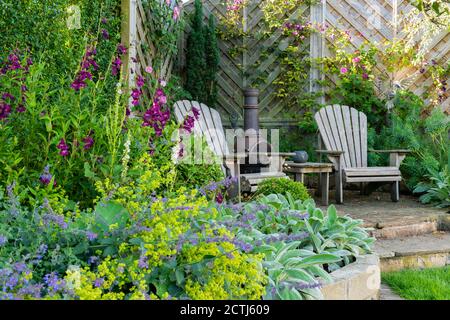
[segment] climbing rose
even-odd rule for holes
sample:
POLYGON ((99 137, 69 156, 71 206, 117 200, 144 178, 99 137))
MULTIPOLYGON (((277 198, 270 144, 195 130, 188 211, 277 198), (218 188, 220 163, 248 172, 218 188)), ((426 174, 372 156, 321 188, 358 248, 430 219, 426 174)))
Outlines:
POLYGON ((145 69, 146 72, 148 73, 152 73, 153 72, 153 68, 151 66, 147 66, 145 69))
POLYGON ((180 15, 180 8, 177 6, 175 6, 173 12, 173 20, 177 21, 180 15))
POLYGON ((348 69, 344 67, 340 69, 341 74, 346 74, 348 71, 348 69))

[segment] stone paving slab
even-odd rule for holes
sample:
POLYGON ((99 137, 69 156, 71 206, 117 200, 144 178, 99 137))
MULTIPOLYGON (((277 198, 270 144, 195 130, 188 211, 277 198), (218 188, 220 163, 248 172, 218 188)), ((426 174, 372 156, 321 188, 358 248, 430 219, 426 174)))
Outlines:
MULTIPOLYGON (((419 202, 417 198, 409 195, 400 195, 400 201, 396 203, 391 201, 389 193, 381 192, 373 192, 370 196, 360 195, 358 191, 344 191, 344 204, 335 205, 333 190, 330 195, 330 204, 334 204, 341 215, 348 215, 356 219, 360 219, 364 220, 365 226, 380 229, 390 227, 418 224, 425 222, 434 222, 439 220, 441 216, 446 215, 448 210, 435 208, 431 206, 424 205, 419 202)), ((320 199, 316 198, 316 203, 320 203, 320 199)), ((321 206, 322 210, 327 207, 321 206)))
POLYGON ((381 283, 380 292, 380 300, 405 300, 402 298, 391 289, 387 284, 383 283, 381 283))
POLYGON ((401 257, 415 255, 422 255, 438 253, 450 253, 450 233, 440 232, 431 234, 427 234, 419 236, 395 239, 385 239, 376 241, 374 245, 374 251, 382 258, 397 257, 401 257))

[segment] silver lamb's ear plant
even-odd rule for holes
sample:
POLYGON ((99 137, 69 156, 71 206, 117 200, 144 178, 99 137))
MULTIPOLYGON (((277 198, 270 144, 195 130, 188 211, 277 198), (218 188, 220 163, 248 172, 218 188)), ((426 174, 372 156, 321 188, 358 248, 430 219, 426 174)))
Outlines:
POLYGON ((294 199, 290 194, 283 196, 274 194, 262 197, 256 202, 249 202, 237 211, 230 208, 222 208, 221 215, 227 225, 233 224, 237 228, 236 233, 239 240, 253 243, 253 252, 265 254, 263 263, 268 279, 268 286, 264 299, 322 299, 320 287, 331 280, 329 273, 355 261, 356 257, 371 252, 371 246, 374 241, 367 233, 368 229, 362 228, 362 220, 355 220, 347 216, 338 216, 335 206, 330 206, 326 213, 316 207, 312 198, 302 201, 294 199))

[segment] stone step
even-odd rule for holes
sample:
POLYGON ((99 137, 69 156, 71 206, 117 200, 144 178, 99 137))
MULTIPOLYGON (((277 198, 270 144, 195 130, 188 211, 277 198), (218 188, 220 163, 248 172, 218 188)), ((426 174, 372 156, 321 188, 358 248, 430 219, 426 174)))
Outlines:
POLYGON ((374 247, 374 251, 379 255, 381 271, 385 272, 394 271, 410 268, 418 268, 441 267, 450 264, 450 232, 437 231, 433 233, 394 239, 381 239, 376 241, 374 247))
POLYGON ((369 232, 372 236, 378 239, 392 239, 408 237, 417 236, 433 233, 438 231, 439 225, 438 221, 436 220, 434 221, 428 221, 413 223, 408 223, 401 225, 388 226, 381 228, 376 228, 372 231, 369 232))

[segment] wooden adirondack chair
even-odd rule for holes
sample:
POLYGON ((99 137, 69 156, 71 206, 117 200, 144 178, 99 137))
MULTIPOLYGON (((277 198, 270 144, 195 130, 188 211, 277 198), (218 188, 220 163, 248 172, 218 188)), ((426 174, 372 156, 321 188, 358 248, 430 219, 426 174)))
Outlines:
POLYGON ((367 167, 367 118, 365 114, 347 106, 335 105, 330 105, 318 111, 315 115, 315 119, 318 125, 320 133, 319 142, 319 148, 324 144, 326 150, 316 150, 321 154, 325 154, 334 165, 336 178, 336 203, 343 203, 343 183, 360 183, 361 187, 361 192, 363 192, 363 183, 367 182, 372 183, 386 182, 391 184, 391 199, 395 202, 399 201, 399 184, 402 178, 399 168, 401 163, 405 157, 410 151, 406 150, 370 150, 370 152, 386 153, 390 153, 390 162, 388 167, 367 167))
POLYGON ((237 187, 239 195, 241 191, 241 185, 245 185, 249 187, 251 192, 256 191, 258 183, 268 178, 284 178, 288 176, 282 170, 285 158, 294 155, 289 153, 266 153, 270 162, 270 166, 266 172, 240 175, 240 165, 247 155, 243 153, 232 153, 229 148, 224 131, 220 114, 215 110, 205 105, 196 101, 183 100, 175 103, 174 108, 175 115, 179 123, 183 122, 187 115, 193 116, 192 108, 194 107, 200 111, 199 119, 194 124, 193 133, 199 136, 204 136, 209 147, 215 155, 222 158, 223 162, 222 166, 225 176, 230 177, 238 177, 237 187), (243 179, 246 183, 240 183, 243 179))

